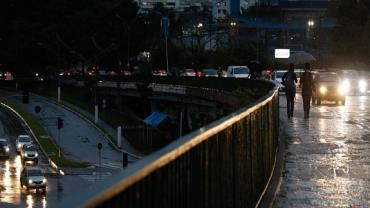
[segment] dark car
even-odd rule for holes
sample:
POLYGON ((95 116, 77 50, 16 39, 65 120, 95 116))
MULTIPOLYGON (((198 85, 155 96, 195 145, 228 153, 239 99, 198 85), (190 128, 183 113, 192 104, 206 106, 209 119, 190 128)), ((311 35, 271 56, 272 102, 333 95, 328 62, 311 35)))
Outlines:
POLYGON ((207 77, 218 77, 218 74, 216 69, 208 68, 204 68, 206 69, 203 69, 204 76, 207 77))
POLYGON ((9 158, 10 154, 9 152, 10 152, 9 144, 8 143, 6 139, 0 138, 0 156, 3 157, 9 158))
POLYGON ((334 72, 320 72, 315 75, 314 82, 314 86, 312 99, 313 103, 320 105, 322 101, 333 101, 336 103, 342 102, 340 103, 345 106, 345 98, 346 100, 344 86, 339 76, 334 72))

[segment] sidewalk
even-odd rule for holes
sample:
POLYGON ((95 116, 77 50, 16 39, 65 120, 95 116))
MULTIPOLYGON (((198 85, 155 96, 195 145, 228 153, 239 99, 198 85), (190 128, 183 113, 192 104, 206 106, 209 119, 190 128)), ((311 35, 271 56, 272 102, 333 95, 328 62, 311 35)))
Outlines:
POLYGON ((296 97, 294 117, 290 119, 287 118, 286 105, 286 100, 284 95, 280 97, 280 117, 282 121, 281 129, 288 134, 290 139, 286 141, 287 145, 285 157, 285 169, 283 173, 280 191, 276 201, 276 207, 280 208, 293 207, 370 207, 370 167, 369 163, 370 151, 369 129, 364 128, 369 125, 370 107, 367 103, 368 98, 364 97, 347 97, 347 101, 345 106, 335 105, 331 103, 327 103, 320 106, 311 106, 310 119, 304 119, 301 94, 297 94, 296 97))
POLYGON ((29 104, 21 104, 21 97, 15 97, 8 93, 2 90, 2 96, 7 97, 8 100, 22 105, 24 109, 33 114, 37 118, 38 118, 45 129, 54 140, 55 143, 60 145, 65 155, 75 161, 88 163, 94 166, 99 166, 99 151, 97 147, 98 143, 102 143, 101 158, 101 164, 103 168, 114 169, 122 169, 122 153, 113 148, 109 142, 108 142, 103 133, 90 123, 62 107, 48 101, 45 98, 31 94, 29 104), (57 125, 57 117, 60 117, 65 121, 59 135, 57 125), (35 110, 36 105, 41 107, 41 112, 37 114, 35 110))

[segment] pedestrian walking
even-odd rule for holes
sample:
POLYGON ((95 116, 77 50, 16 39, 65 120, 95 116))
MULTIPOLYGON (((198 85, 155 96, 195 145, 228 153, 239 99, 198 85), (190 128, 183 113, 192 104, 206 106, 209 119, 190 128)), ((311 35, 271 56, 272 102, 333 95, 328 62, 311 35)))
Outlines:
POLYGON ((310 65, 311 64, 307 63, 305 65, 304 71, 301 75, 300 80, 300 84, 302 91, 303 104, 304 114, 304 118, 309 118, 310 107, 310 103, 312 95, 312 91, 314 87, 313 76, 310 70, 310 65))
POLYGON ((287 112, 288 118, 289 118, 293 117, 294 107, 294 102, 295 98, 296 90, 297 77, 294 71, 294 64, 290 63, 288 72, 285 72, 282 78, 282 82, 285 87, 285 91, 287 103, 287 112))
POLYGON ((222 77, 223 72, 221 66, 220 68, 219 66, 217 71, 218 77, 222 77))

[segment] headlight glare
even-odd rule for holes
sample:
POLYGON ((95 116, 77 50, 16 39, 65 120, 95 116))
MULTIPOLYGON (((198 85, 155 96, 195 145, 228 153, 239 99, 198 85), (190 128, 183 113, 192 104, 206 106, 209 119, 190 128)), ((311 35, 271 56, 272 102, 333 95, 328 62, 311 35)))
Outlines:
POLYGON ((5 147, 5 152, 9 152, 10 151, 9 147, 5 147))
POLYGON ((28 181, 29 185, 30 184, 33 182, 30 178, 28 181))
POLYGON ((321 94, 325 94, 327 92, 327 88, 325 86, 321 86, 319 89, 319 90, 321 94))
POLYGON ((358 86, 360 93, 365 93, 367 90, 367 84, 365 80, 360 80, 358 84, 358 86))
POLYGON ((47 181, 47 179, 45 177, 43 180, 43 183, 46 183, 47 181))

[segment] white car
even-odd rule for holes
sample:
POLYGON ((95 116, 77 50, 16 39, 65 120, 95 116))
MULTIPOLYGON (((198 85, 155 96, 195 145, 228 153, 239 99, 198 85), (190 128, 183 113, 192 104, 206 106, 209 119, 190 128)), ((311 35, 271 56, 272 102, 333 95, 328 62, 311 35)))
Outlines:
POLYGON ((285 70, 275 70, 277 71, 273 71, 272 74, 272 80, 274 80, 274 81, 279 88, 280 91, 284 91, 285 89, 284 90, 284 85, 282 85, 282 78, 284 74, 284 73, 288 72, 285 70))
POLYGON ((42 172, 41 168, 37 167, 28 167, 28 166, 24 168, 23 169, 20 176, 20 181, 21 187, 26 186, 27 188, 27 190, 32 189, 42 189, 44 193, 45 191, 46 193, 47 180, 44 176, 43 172, 42 172))
POLYGON ((19 154, 22 149, 24 144, 25 145, 29 145, 33 143, 31 137, 28 135, 19 135, 17 139, 16 140, 16 149, 19 154))
POLYGON ((23 145, 23 147, 21 151, 21 156, 22 164, 24 164, 29 161, 33 162, 34 165, 37 165, 38 163, 38 150, 36 146, 31 144, 32 145, 23 145))
POLYGON ((227 77, 242 78, 250 78, 250 69, 246 66, 228 66, 227 71, 227 77))

